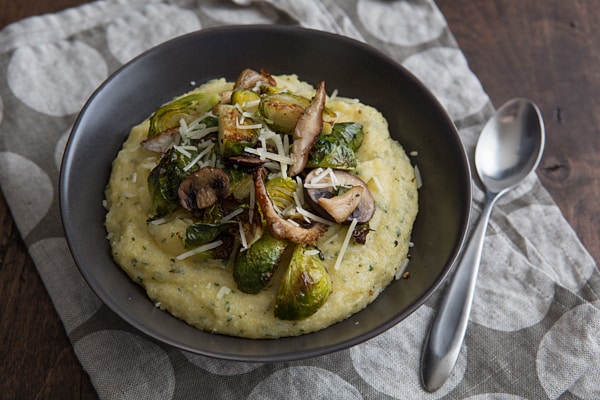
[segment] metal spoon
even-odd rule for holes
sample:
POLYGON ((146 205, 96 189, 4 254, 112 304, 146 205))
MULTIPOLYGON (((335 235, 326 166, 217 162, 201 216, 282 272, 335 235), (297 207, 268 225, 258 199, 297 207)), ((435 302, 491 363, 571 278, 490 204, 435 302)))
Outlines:
POLYGON ((479 268, 486 230, 493 207, 500 197, 518 184, 537 167, 542 155, 545 139, 543 119, 537 106, 531 101, 524 99, 513 99, 504 104, 484 126, 477 144, 475 154, 475 167, 486 192, 486 201, 479 220, 473 230, 472 235, 431 327, 425 345, 421 361, 421 380, 425 389, 430 392, 436 391, 444 384, 454 367, 462 345, 467 326, 479 268))

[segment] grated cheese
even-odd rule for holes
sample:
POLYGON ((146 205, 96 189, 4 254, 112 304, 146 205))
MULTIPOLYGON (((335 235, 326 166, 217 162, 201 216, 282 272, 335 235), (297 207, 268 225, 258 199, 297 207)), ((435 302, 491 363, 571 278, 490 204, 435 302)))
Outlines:
POLYGON ((415 177, 417 185, 418 190, 419 189, 421 188, 423 184, 422 179, 420 172, 420 171, 417 165, 415 165, 414 168, 415 177))
POLYGON ((150 221, 150 224, 155 225, 160 225, 166 223, 166 218, 161 218, 157 219, 150 221))
POLYGON ((407 268, 409 264, 409 260, 407 257, 403 262, 398 270, 395 275, 395 280, 401 279, 403 275, 407 268))
POLYGON ((352 236, 358 222, 357 218, 353 218, 351 222, 345 237, 341 248, 335 263, 334 268, 335 270, 339 269, 341 262, 346 251, 350 240, 352 236))
POLYGON ((269 152, 260 148, 258 149, 247 147, 244 150, 244 151, 251 154, 257 155, 261 157, 261 159, 270 159, 282 163, 289 165, 293 164, 291 157, 283 156, 276 153, 269 152))
POLYGON ((187 252, 183 253, 176 257, 177 260, 182 260, 192 256, 218 247, 223 244, 223 240, 218 240, 198 247, 187 252))
POLYGON ((373 176, 372 178, 375 185, 380 193, 385 193, 384 189, 380 181, 377 176, 373 176))
POLYGON ((222 286, 217 293, 216 297, 219 301, 220 300, 226 295, 231 293, 231 289, 230 288, 226 286, 222 286))
POLYGON ((303 216, 315 221, 320 222, 326 225, 333 225, 334 223, 315 214, 310 212, 303 208, 296 206, 296 211, 303 216))
POLYGON ((222 223, 226 222, 230 220, 243 212, 243 208, 239 208, 235 210, 223 217, 221 220, 222 223))
POLYGON ((243 228, 241 221, 238 221, 238 224, 242 247, 245 249, 249 248, 248 247, 248 245, 243 228))
POLYGON ((241 120, 238 118, 236 118, 236 128, 244 130, 259 129, 263 126, 262 125, 261 123, 255 124, 243 124, 243 121, 239 121, 241 120))

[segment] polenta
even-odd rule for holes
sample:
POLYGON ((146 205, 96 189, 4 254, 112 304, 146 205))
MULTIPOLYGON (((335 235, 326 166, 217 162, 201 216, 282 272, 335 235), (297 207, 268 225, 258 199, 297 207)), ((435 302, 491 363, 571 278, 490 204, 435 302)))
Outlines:
POLYGON ((106 193, 107 214, 105 223, 114 259, 132 280, 141 285, 155 305, 193 326, 214 333, 251 338, 274 338, 299 335, 320 330, 344 319, 366 307, 394 280, 408 256, 411 231, 418 209, 418 191, 414 168, 400 144, 391 138, 385 118, 374 108, 334 94, 326 96, 323 82, 316 88, 292 75, 272 75, 247 70, 234 82, 218 79, 209 81, 158 109, 149 118, 133 128, 114 161, 106 193))

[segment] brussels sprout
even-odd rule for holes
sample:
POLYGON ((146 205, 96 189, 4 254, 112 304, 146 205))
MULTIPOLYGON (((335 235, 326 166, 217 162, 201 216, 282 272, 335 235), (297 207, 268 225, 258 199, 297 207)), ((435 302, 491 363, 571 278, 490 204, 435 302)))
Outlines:
POLYGON ((355 168, 357 164, 355 153, 362 143, 363 133, 362 125, 357 123, 338 123, 334 125, 330 134, 321 134, 319 138, 311 150, 307 164, 308 167, 313 168, 321 167, 324 168, 330 167, 336 169, 350 170, 355 168))
POLYGON ((182 170, 176 161, 177 155, 172 148, 163 155, 158 164, 150 173, 148 177, 148 188, 150 193, 152 204, 152 209, 156 217, 164 216, 177 208, 179 204, 178 193, 178 189, 185 176, 182 170))
POLYGON ((295 249, 285 275, 279 287, 274 312, 276 317, 285 320, 298 320, 306 318, 312 315, 325 303, 331 292, 331 279, 321 258, 320 253, 316 254, 307 250, 316 250, 314 246, 297 245, 295 249))
POLYGON ((186 236, 184 240, 184 245, 186 248, 203 245, 216 240, 222 233, 230 231, 233 228, 237 228, 237 222, 233 221, 229 221, 221 224, 207 224, 201 223, 190 225, 186 228, 186 236))
POLYGON ((266 232, 251 247, 237 256, 234 263, 233 276, 240 290, 247 293, 257 293, 269 282, 289 242, 284 239, 277 239, 266 232))
POLYGON ((248 103, 254 102, 260 100, 259 94, 249 89, 239 89, 233 91, 231 99, 231 104, 239 104, 242 108, 246 107, 248 103))
POLYGON ((219 124, 218 139, 220 152, 223 158, 244 154, 245 147, 253 147, 257 143, 260 130, 255 128, 248 128, 247 125, 252 125, 255 123, 249 118, 245 118, 244 122, 240 124, 240 114, 237 108, 233 105, 226 105, 224 104, 219 106, 219 124))
POLYGON ((251 172, 242 168, 225 168, 225 172, 229 175, 230 181, 230 194, 237 200, 243 200, 249 198, 252 189, 253 183, 253 176, 251 172))
POLYGON ((296 186, 297 184, 295 180, 289 177, 284 178, 282 177, 277 177, 267 181, 265 185, 267 192, 273 203, 278 210, 282 211, 295 203, 293 195, 296 190, 296 186))
POLYGON ((179 125, 181 118, 189 123, 203 114, 207 112, 220 102, 220 95, 212 93, 194 93, 174 100, 162 106, 153 113, 150 118, 150 123, 148 137, 151 137, 168 129, 179 125))
POLYGON ((291 134, 299 118, 304 112, 305 108, 310 105, 310 100, 300 96, 285 92, 266 95, 262 98, 258 108, 258 112, 261 117, 267 124, 270 128, 276 131, 291 134))

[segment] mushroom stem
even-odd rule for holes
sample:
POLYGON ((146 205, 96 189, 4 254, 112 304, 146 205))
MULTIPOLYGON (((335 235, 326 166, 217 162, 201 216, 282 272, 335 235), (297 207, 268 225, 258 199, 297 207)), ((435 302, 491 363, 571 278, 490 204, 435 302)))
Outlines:
POLYGON ((278 215, 269 196, 264 183, 264 177, 266 170, 263 166, 256 168, 254 175, 254 183, 256 196, 256 200, 262 212, 267 224, 267 227, 273 236, 280 239, 285 238, 295 243, 304 244, 314 244, 328 229, 327 225, 319 222, 315 222, 308 228, 296 225, 278 215))

